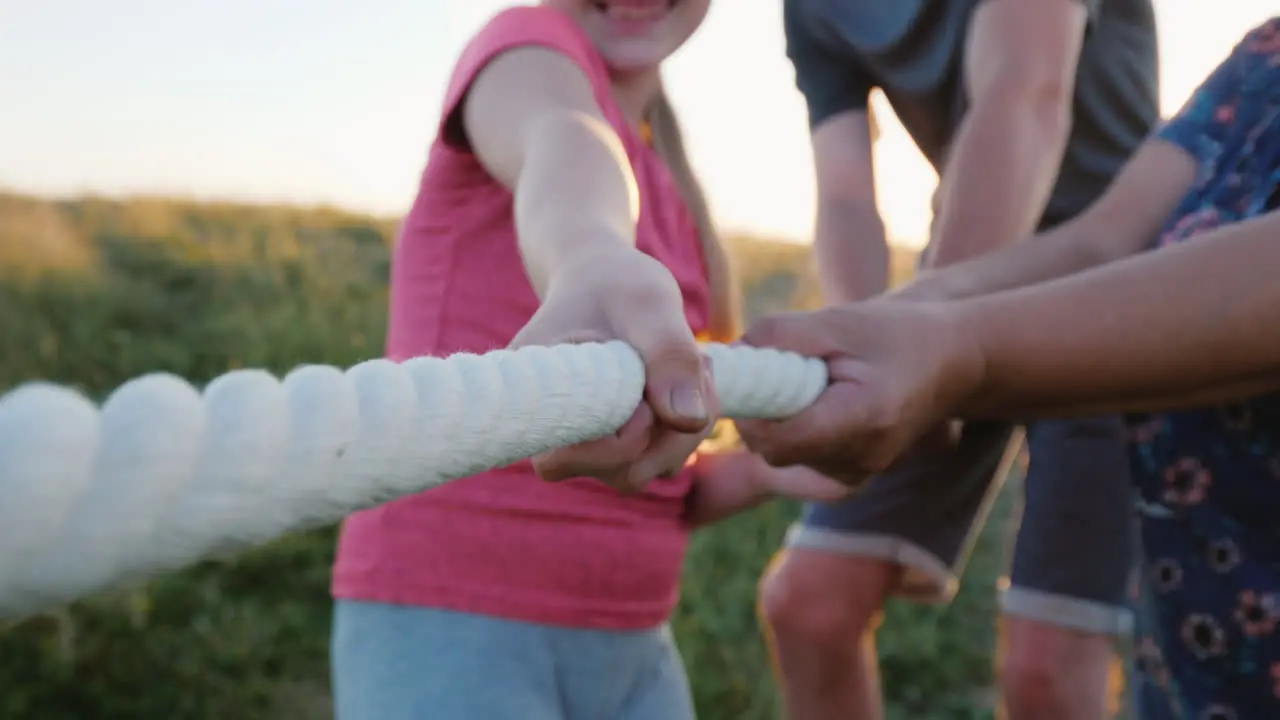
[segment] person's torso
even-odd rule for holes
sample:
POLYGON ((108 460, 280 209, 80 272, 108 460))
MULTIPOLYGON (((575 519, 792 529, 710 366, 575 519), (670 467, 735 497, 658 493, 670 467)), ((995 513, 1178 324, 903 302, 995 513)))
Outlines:
MULTIPOLYGON (((590 478, 548 483, 538 479, 526 460, 351 516, 344 526, 334 580, 335 595, 437 606, 540 622, 595 627, 648 627, 661 623, 674 605, 688 535, 681 518, 692 481, 690 472, 653 482, 643 493, 628 497, 590 478)), ((432 146, 417 199, 404 223, 393 259, 387 356, 394 360, 464 351, 479 353, 505 347, 538 308, 538 299, 525 272, 516 243, 512 194, 491 177, 473 156, 437 139, 432 146)), ((674 180, 659 157, 627 124, 611 95, 603 62, 596 56, 592 80, 598 101, 627 151, 641 197, 636 245, 671 269, 685 296, 687 319, 696 333, 706 329, 709 299, 704 260, 696 227, 674 180)))
MULTIPOLYGON (((1217 706, 1230 718, 1280 716, 1280 520, 1280 394, 1268 394, 1242 402, 1176 412, 1130 416, 1132 477, 1138 489, 1145 559, 1143 633, 1149 639, 1140 647, 1139 660, 1146 678, 1177 678, 1177 693, 1151 686, 1143 693, 1152 717, 1204 717, 1217 706)), ((1260 48, 1232 97, 1199 96, 1190 112, 1231 124, 1221 140, 1206 136, 1195 151, 1199 168, 1197 179, 1158 239, 1157 248, 1195 240, 1212 229, 1280 209, 1280 20, 1272 21, 1271 48, 1260 48)))
MULTIPOLYGON (((963 60, 971 19, 981 0, 787 0, 815 42, 871 75, 926 158, 939 170, 944 164, 947 151, 968 106, 963 80, 963 60)), ((1157 37, 1151 0, 1103 0, 1087 31, 1077 69, 1072 130, 1058 179, 1044 214, 1048 222, 1059 222, 1076 214, 1099 195, 1158 120, 1157 37)))

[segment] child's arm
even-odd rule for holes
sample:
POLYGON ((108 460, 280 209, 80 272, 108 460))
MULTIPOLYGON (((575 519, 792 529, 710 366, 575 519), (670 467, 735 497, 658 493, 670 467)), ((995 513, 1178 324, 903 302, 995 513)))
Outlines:
POLYGON ((512 190, 519 248, 532 283, 542 301, 538 312, 512 341, 512 346, 619 339, 631 344, 645 362, 645 404, 621 434, 535 458, 535 468, 547 480, 589 475, 623 487, 640 487, 656 476, 680 467, 710 428, 716 407, 709 377, 685 315, 683 295, 669 269, 634 246, 639 196, 624 148, 598 106, 588 75, 573 61, 562 53, 538 47, 523 47, 500 54, 477 75, 462 109, 463 126, 471 149, 490 174, 512 190))
POLYGON ((590 81, 570 58, 541 46, 512 49, 493 60, 474 80, 463 107, 463 126, 472 150, 488 172, 514 192, 518 245, 534 288, 545 298, 553 282, 574 280, 586 265, 604 257, 620 263, 635 259, 635 224, 638 217, 638 192, 625 151, 596 101, 590 81))
POLYGON ((692 528, 714 523, 773 499, 783 497, 823 502, 839 500, 849 493, 848 487, 804 467, 773 468, 756 454, 740 449, 724 452, 699 453, 694 460, 695 483, 686 505, 685 522, 692 528))

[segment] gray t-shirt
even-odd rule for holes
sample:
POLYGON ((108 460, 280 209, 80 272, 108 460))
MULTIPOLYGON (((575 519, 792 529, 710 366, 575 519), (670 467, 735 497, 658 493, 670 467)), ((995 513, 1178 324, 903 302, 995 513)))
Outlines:
MULTIPOLYGON (((806 99, 811 127, 838 113, 867 108, 870 90, 880 87, 923 154, 940 171, 950 142, 966 110, 962 62, 971 17, 981 0, 783 0, 787 53, 795 68, 797 86, 806 99)), ((1072 130, 1061 171, 1043 218, 1045 224, 1060 222, 1080 212, 1098 196, 1159 120, 1156 24, 1151 0, 1082 0, 1090 15, 1077 72, 1072 130)))

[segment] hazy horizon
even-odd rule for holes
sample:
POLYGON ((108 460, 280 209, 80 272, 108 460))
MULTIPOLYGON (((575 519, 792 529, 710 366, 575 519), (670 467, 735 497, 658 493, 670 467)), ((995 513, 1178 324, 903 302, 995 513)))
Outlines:
MULTIPOLYGON (((508 2, 500 0, 371 0, 360 7, 338 0, 314 0, 304 6, 279 0, 226 0, 216 5, 196 0, 46 0, 40 4, 8 2, 0 29, 0 66, 19 70, 0 75, 0 97, 13 99, 0 115, 0 187, 40 196, 158 196, 257 204, 325 205, 383 217, 402 215, 412 200, 448 74, 460 48, 483 21, 508 2)), ((689 148, 719 222, 727 231, 805 242, 812 224, 813 186, 804 109, 783 51, 779 2, 718 3, 698 34, 663 70, 687 133, 689 148)), ((1157 0, 1162 44, 1163 110, 1171 113, 1248 29, 1277 11, 1263 0, 1238 0, 1209 9, 1181 0, 1157 0)), ((889 119, 876 150, 879 193, 891 234, 904 245, 920 245, 929 221, 928 200, 937 178, 895 121, 889 119)))

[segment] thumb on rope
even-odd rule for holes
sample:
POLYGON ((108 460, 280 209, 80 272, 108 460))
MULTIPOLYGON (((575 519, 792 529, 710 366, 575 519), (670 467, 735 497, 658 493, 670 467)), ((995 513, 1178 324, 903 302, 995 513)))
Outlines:
POLYGON ((680 432, 693 433, 702 431, 712 419, 713 387, 704 356, 687 324, 683 321, 669 326, 655 317, 652 325, 632 335, 630 340, 644 363, 646 383, 645 395, 658 420, 680 432))

